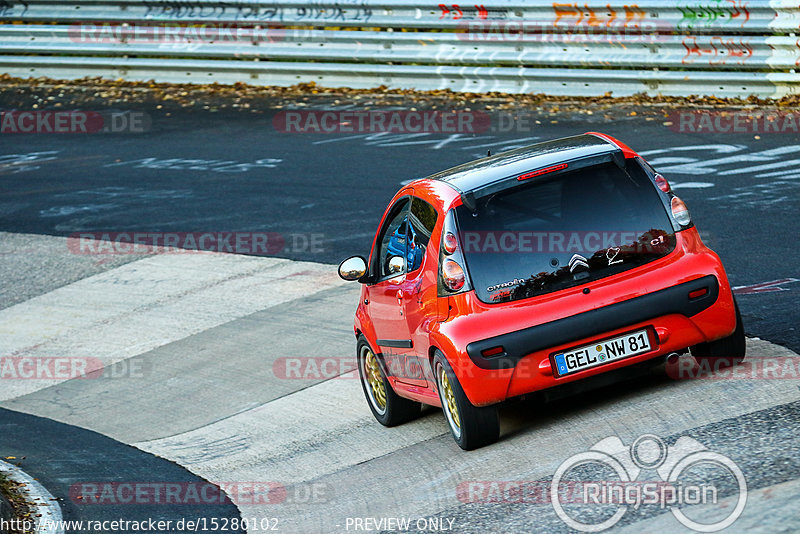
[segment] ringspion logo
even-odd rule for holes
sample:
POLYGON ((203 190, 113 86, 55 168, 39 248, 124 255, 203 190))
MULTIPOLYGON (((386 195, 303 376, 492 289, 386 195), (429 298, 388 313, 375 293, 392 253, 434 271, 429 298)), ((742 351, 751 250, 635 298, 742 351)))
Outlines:
POLYGON ((615 526, 630 508, 637 509, 643 506, 657 507, 662 510, 668 509, 680 524, 698 532, 715 532, 728 527, 742 514, 747 500, 747 485, 743 472, 735 462, 726 456, 710 450, 694 438, 682 436, 669 446, 659 437, 647 433, 635 439, 628 448, 618 436, 608 437, 594 444, 588 451, 576 454, 564 461, 555 472, 550 488, 550 501, 558 517, 571 528, 581 532, 599 532, 615 526), (691 506, 712 504, 719 513, 710 518, 697 516, 691 506), (581 481, 579 506, 574 498, 562 498, 565 487, 574 494, 576 478, 581 481), (720 506, 720 501, 725 495, 726 488, 736 488, 730 498, 735 498, 734 506, 720 506), (587 506, 604 511, 602 515, 583 513, 587 506), (658 480, 642 475, 652 471, 658 476, 658 480))

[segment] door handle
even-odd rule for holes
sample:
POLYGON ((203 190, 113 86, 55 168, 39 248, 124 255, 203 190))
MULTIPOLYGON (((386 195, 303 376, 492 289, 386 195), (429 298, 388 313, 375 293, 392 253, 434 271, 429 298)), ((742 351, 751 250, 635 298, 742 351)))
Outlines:
POLYGON ((396 294, 398 301, 402 301, 404 294, 402 290, 403 289, 398 289, 397 293, 396 294))

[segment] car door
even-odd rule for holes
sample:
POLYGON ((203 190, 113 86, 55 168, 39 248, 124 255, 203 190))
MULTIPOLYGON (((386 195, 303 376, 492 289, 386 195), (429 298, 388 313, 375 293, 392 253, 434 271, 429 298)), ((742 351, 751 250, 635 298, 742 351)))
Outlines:
POLYGON ((410 197, 401 197, 389 210, 374 247, 371 268, 375 274, 375 283, 367 287, 367 292, 371 318, 377 339, 377 350, 381 352, 389 374, 406 383, 424 386, 426 382, 414 355, 414 349, 409 326, 405 314, 404 300, 411 287, 407 279, 408 247, 408 214, 410 203, 410 197), (402 269, 394 271, 391 269, 393 260, 398 265, 398 259, 402 261, 402 269))
POLYGON ((437 320, 439 311, 439 300, 437 295, 438 253, 435 246, 430 243, 438 218, 438 214, 433 206, 421 198, 412 196, 410 209, 406 218, 407 236, 406 244, 407 270, 402 289, 402 304, 405 318, 412 341, 414 360, 409 362, 409 374, 413 376, 424 375, 429 383, 433 383, 433 377, 428 360, 428 350, 429 338, 427 329, 432 322, 437 320))

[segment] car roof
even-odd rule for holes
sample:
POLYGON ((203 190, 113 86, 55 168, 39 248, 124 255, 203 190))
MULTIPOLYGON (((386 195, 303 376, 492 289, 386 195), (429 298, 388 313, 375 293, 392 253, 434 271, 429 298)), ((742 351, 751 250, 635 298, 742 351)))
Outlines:
POLYGON ((605 136, 590 134, 584 134, 531 145, 466 163, 437 173, 428 177, 428 179, 445 182, 463 195, 472 193, 489 185, 515 178, 520 174, 539 169, 543 169, 566 162, 577 160, 591 160, 600 157, 606 161, 612 160, 601 156, 615 156, 624 159, 623 149, 605 136))

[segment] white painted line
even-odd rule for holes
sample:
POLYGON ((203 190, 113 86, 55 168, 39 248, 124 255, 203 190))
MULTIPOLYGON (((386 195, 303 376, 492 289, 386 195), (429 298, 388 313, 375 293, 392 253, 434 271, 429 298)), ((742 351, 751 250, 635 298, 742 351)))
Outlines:
MULTIPOLYGON (((195 253, 191 254, 166 254, 149 257, 85 279, 0 311, 0 357, 45 359, 70 357, 88 359, 89 371, 128 358, 266 308, 309 295, 345 283, 339 279, 333 266, 315 263, 217 253, 195 253)), ((1 379, 0 401, 26 394, 59 382, 64 379, 17 379, 5 377, 1 379)))
POLYGON ((428 418, 394 429, 383 428, 375 420, 365 402, 359 381, 353 372, 336 379, 329 380, 199 429, 163 439, 133 444, 138 448, 177 462, 211 481, 276 481, 284 484, 309 480, 374 458, 443 434, 448 431, 442 418, 428 418), (231 436, 236 436, 236 447, 231 447, 231 436))
POLYGON ((27 500, 33 508, 31 517, 35 518, 36 524, 35 533, 40 534, 63 534, 62 514, 60 506, 54 496, 37 481, 18 467, 0 460, 0 473, 17 483, 22 485, 22 490, 27 500))
POLYGON ((716 184, 709 182, 676 182, 670 184, 672 189, 700 189, 714 187, 716 184))
POLYGON ((732 288, 734 294, 750 294, 767 293, 784 291, 788 291, 790 289, 781 286, 800 281, 795 278, 788 278, 760 283, 744 286, 737 286, 732 288))

